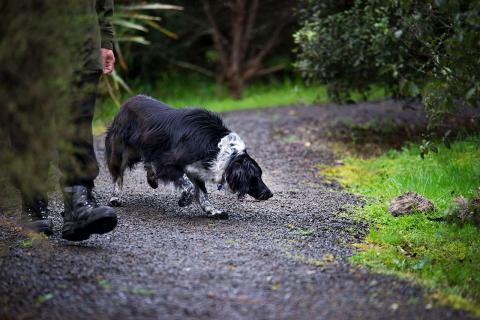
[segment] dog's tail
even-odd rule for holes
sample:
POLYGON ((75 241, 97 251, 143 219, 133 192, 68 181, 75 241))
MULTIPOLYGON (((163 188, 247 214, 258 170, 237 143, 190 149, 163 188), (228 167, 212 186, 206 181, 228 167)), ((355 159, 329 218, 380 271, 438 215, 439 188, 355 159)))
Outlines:
POLYGON ((134 162, 138 160, 132 147, 129 147, 132 135, 135 131, 136 124, 134 119, 133 119, 128 115, 128 111, 126 107, 126 102, 121 108, 115 117, 112 123, 107 130, 105 141, 105 160, 113 181, 114 183, 121 179, 120 182, 121 183, 125 169, 129 166, 132 166, 134 162))
POLYGON ((115 142, 114 144, 115 136, 113 127, 113 123, 107 130, 107 134, 105 140, 105 160, 109 171, 114 182, 116 181, 119 175, 120 167, 119 165, 116 165, 117 160, 115 159, 121 158, 121 154, 115 153, 114 148, 115 142))

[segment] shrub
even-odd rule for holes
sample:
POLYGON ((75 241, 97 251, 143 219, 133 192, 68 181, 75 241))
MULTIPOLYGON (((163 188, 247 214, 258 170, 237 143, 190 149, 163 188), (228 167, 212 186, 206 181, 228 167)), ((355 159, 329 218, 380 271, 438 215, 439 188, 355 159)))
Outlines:
POLYGON ((383 85, 393 96, 420 97, 429 111, 432 119, 462 102, 475 106, 479 105, 480 81, 480 61, 477 56, 480 51, 480 1, 435 1, 421 2, 409 0, 391 0, 387 1, 373 0, 357 0, 350 2, 325 2, 305 0, 305 9, 300 11, 303 27, 293 35, 299 48, 296 67, 306 78, 318 80, 328 86, 330 95, 338 101, 349 100, 352 91, 358 91, 365 94, 373 84, 383 85))

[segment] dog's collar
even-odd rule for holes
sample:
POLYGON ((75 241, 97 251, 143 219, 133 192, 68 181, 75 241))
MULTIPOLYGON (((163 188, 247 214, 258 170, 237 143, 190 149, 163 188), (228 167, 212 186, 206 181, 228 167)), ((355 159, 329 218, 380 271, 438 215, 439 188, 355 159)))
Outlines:
POLYGON ((221 183, 217 184, 217 190, 220 191, 223 189, 223 184, 219 184, 221 183))

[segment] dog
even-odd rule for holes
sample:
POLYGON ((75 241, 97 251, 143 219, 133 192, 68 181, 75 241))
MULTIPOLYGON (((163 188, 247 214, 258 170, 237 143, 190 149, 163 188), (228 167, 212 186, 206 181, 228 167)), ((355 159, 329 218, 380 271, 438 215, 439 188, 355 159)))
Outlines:
POLYGON ((212 218, 227 219, 229 213, 215 208, 209 200, 205 182, 216 183, 219 189, 223 187, 241 199, 248 195, 258 200, 266 200, 272 197, 272 193, 262 180, 262 170, 255 160, 249 156, 244 143, 238 134, 228 129, 218 115, 203 109, 193 108, 175 109, 153 98, 143 95, 137 95, 127 100, 122 106, 108 129, 105 141, 105 159, 114 184, 114 191, 109 203, 113 206, 120 206, 124 172, 128 168, 132 169, 137 163, 143 162, 148 184, 154 189, 158 187, 158 182, 173 183, 181 194, 178 203, 180 207, 188 206, 195 200, 206 214, 212 218))

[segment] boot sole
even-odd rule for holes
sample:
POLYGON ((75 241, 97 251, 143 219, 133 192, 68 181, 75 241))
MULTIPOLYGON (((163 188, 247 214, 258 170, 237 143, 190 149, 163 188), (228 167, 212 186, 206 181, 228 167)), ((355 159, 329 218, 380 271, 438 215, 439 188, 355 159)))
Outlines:
POLYGON ((94 219, 88 220, 84 222, 65 222, 62 232, 62 238, 66 240, 73 241, 81 241, 86 240, 93 234, 103 234, 107 233, 111 231, 116 227, 117 223, 117 218, 115 214, 105 216, 94 219))

